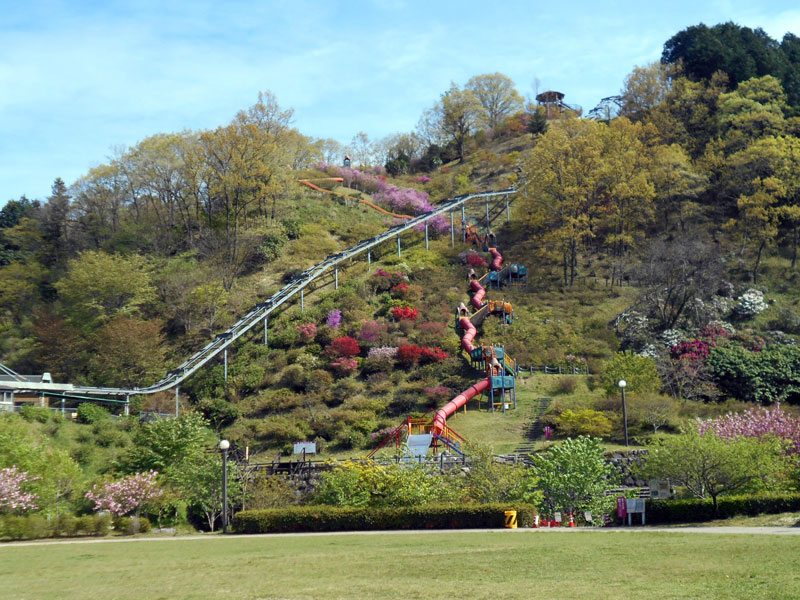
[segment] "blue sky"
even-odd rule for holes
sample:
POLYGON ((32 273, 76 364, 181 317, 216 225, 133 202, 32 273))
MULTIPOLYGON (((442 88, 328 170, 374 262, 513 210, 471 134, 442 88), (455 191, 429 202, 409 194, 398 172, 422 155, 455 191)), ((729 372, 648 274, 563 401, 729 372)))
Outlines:
POLYGON ((213 128, 228 122, 237 111, 253 104, 259 91, 272 90, 282 106, 295 108, 294 126, 307 135, 348 142, 360 130, 374 139, 414 128, 423 110, 431 106, 452 81, 462 85, 473 75, 499 71, 513 78, 522 94, 531 94, 535 77, 541 88, 565 92, 565 101, 591 109, 601 97, 617 93, 632 67, 659 59, 664 41, 683 28, 702 22, 711 25, 729 20, 752 27, 760 26, 777 40, 788 30, 800 35, 800 8, 796 1, 675 1, 654 6, 647 2, 523 1, 487 2, 432 0, 283 1, 53 1, 7 2, 0 16, 0 204, 23 195, 45 199, 56 176, 70 184, 114 153, 154 133, 213 128))

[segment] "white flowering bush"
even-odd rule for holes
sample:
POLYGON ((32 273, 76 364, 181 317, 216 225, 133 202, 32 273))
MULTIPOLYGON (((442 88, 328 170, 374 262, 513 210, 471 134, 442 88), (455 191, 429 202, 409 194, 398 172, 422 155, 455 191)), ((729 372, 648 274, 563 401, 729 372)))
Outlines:
POLYGON ((656 354, 657 354, 655 345, 651 344, 647 344, 641 351, 637 352, 639 356, 646 357, 655 358, 656 354))
POLYGON ((667 347, 670 348, 677 345, 685 336, 680 330, 676 329, 667 329, 662 332, 659 337, 659 341, 667 347))
POLYGON ((752 317, 757 315, 766 310, 767 304, 761 291, 753 289, 749 289, 738 298, 738 303, 733 310, 741 317, 752 317))

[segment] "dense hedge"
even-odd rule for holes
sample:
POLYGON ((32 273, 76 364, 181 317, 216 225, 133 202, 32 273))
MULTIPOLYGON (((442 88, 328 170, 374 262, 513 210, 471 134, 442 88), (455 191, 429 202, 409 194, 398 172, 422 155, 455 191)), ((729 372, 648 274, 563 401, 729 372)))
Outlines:
POLYGON ((0 540, 5 541, 63 537, 106 536, 113 532, 118 534, 129 535, 136 533, 144 533, 150 530, 152 524, 143 516, 136 521, 129 517, 125 517, 113 519, 110 515, 101 515, 97 514, 81 516, 63 515, 50 519, 38 514, 30 515, 10 515, 0 516, 0 540))
POLYGON ((770 514, 786 512, 800 511, 800 494, 782 494, 780 495, 748 496, 727 496, 718 498, 718 513, 714 512, 713 502, 709 499, 651 500, 647 502, 646 511, 646 520, 648 524, 701 522, 738 516, 752 516, 765 513, 770 514))
POLYGON ((435 505, 387 509, 322 506, 304 506, 238 512, 233 518, 233 530, 238 533, 273 533, 419 529, 446 529, 501 528, 505 526, 504 511, 516 510, 518 514, 518 526, 531 527, 537 509, 532 505, 514 503, 506 504, 435 505))

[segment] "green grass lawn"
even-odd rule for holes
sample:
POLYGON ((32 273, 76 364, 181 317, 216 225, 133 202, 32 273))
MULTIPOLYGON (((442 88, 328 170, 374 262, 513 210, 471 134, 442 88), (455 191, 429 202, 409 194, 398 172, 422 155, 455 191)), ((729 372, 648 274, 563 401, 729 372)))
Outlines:
POLYGON ((249 537, 66 544, 60 543, 43 546, 8 545, 0 546, 0 587, 4 599, 197 599, 375 599, 414 598, 525 599, 570 598, 610 600, 620 598, 696 599, 700 598, 793 599, 800 597, 800 573, 796 568, 800 536, 697 534, 673 532, 575 531, 550 532, 530 530, 513 532, 470 532, 393 535, 335 535, 261 538, 249 537))

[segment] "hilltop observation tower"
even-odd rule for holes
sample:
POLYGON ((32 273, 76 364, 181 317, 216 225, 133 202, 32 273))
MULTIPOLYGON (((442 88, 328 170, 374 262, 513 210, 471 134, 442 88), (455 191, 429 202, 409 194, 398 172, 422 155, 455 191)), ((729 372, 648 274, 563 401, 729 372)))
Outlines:
POLYGON ((564 93, 552 90, 548 90, 537 95, 535 99, 538 105, 544 107, 545 115, 548 120, 563 118, 565 115, 573 113, 579 115, 582 113, 582 108, 577 105, 571 105, 564 102, 564 93))

